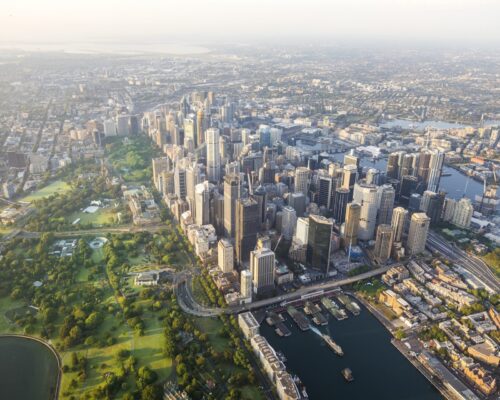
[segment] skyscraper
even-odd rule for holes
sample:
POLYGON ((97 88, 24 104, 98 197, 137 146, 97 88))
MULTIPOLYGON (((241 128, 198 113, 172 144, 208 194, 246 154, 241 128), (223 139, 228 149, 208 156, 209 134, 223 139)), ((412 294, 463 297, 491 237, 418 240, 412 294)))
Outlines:
POLYGON ((378 217, 378 224, 390 224, 391 222, 394 204, 395 197, 395 193, 394 189, 391 185, 387 184, 378 187, 379 204, 378 217))
POLYGON ((408 211, 402 207, 398 207, 393 210, 391 224, 394 234, 394 242, 401 242, 402 240, 405 228, 406 220, 408 217, 408 211))
POLYGON ((274 252, 272 250, 265 248, 261 248, 250 252, 250 270, 252 274, 252 280, 254 292, 258 294, 270 290, 274 288, 274 278, 275 256, 274 252))
POLYGON ((257 201, 252 198, 239 198, 236 203, 236 232, 235 237, 236 257, 238 264, 241 264, 249 259, 250 251, 254 250, 257 242, 257 234, 260 226, 259 222, 259 209, 257 201))
POLYGON ((239 175, 230 174, 225 176, 224 183, 224 229, 226 237, 235 237, 235 228, 236 222, 235 218, 236 202, 239 196, 239 175))
POLYGON ((216 128, 211 128, 206 130, 207 154, 207 177, 210 182, 218 183, 220 179, 221 165, 219 143, 220 136, 219 135, 219 130, 216 128))
POLYGON ((361 208, 360 204, 356 203, 349 203, 346 208, 346 214, 344 228, 344 246, 347 247, 352 246, 357 244, 358 231, 359 227, 361 212, 361 208))
POLYGON ((304 214, 306 207, 306 196, 301 192, 297 192, 299 193, 289 193, 287 199, 288 205, 295 209, 297 216, 298 217, 302 217, 304 214))
POLYGON ((350 191, 345 188, 337 188, 334 193, 333 210, 333 217, 338 225, 344 223, 347 204, 349 203, 350 191))
POLYGON ((250 270, 249 269, 245 269, 241 271, 240 276, 240 291, 241 297, 246 298, 252 298, 252 274, 250 270))
POLYGON ((420 253, 424 251, 427 238, 427 235, 430 223, 430 218, 424 213, 414 213, 411 218, 409 232, 407 242, 407 249, 409 255, 415 255, 420 253))
POLYGON ((199 109, 197 112, 196 126, 197 136, 197 140, 199 145, 203 144, 205 141, 205 125, 204 114, 203 109, 199 109))
POLYGON ((218 265, 223 273, 229 273, 233 271, 234 267, 234 250, 232 245, 230 241, 226 239, 221 239, 218 243, 218 265))
POLYGON ((282 210, 282 220, 281 233, 284 239, 288 240, 292 239, 297 221, 297 216, 295 210, 289 206, 285 206, 282 210))
POLYGON ((302 193, 305 195, 309 194, 308 193, 309 181, 310 171, 308 168, 304 167, 297 167, 295 171, 295 177, 294 192, 297 193, 302 193))
POLYGON ((366 241, 373 239, 377 220, 378 200, 377 185, 371 185, 361 181, 355 184, 354 191, 353 201, 361 205, 361 212, 358 233, 358 239, 366 241))
POLYGON ((309 266, 326 274, 329 274, 330 256, 330 250, 333 225, 333 220, 317 215, 311 215, 309 219, 308 244, 307 249, 307 262, 309 266))
POLYGON ((400 175, 400 164, 399 166, 401 156, 401 152, 394 152, 389 154, 387 164, 386 170, 386 174, 387 178, 392 179, 399 179, 400 175))
POLYGON ((445 157, 444 153, 436 150, 431 153, 430 166, 430 171, 428 180, 427 189, 437 192, 439 187, 440 180, 445 157))
POLYGON ((352 191, 357 180, 358 172, 356 165, 345 165, 343 169, 342 189, 343 188, 348 189, 352 192, 352 191))
POLYGON ((392 225, 382 224, 377 227, 376 240, 374 248, 374 255, 380 263, 385 263, 390 257, 392 247, 393 239, 393 230, 391 226, 392 225))
POLYGON ((195 188, 195 214, 193 217, 195 224, 200 225, 205 225, 210 223, 210 217, 209 213, 210 209, 210 186, 211 184, 207 181, 196 185, 195 188))
POLYGON ((457 226, 463 228, 469 228, 473 214, 474 210, 473 206, 469 198, 461 198, 456 204, 455 209, 453 215, 452 223, 457 226))
POLYGON ((334 182, 332 177, 328 175, 324 174, 319 176, 318 180, 318 184, 317 201, 318 206, 323 206, 330 210, 331 207, 332 194, 334 189, 334 182))
POLYGON ((309 218, 300 217, 297 221, 297 224, 295 237, 300 243, 304 245, 308 243, 309 222, 309 218))

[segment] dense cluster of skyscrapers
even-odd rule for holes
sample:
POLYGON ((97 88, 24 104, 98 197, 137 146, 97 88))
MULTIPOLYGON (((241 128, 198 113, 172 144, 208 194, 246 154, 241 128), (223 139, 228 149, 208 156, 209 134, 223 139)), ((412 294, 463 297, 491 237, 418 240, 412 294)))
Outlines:
POLYGON ((242 293, 260 293, 274 288, 276 260, 274 251, 282 241, 289 250, 287 256, 324 276, 333 273, 332 253, 343 249, 349 260, 360 244, 376 262, 383 264, 389 260, 418 254, 424 251, 429 225, 445 221, 467 228, 474 210, 468 199, 457 201, 446 198, 445 193, 438 191, 444 160, 444 153, 426 148, 414 153, 397 152, 389 154, 386 171, 361 167, 360 158, 354 153, 346 153, 341 164, 330 154, 320 153, 307 157, 297 157, 293 149, 293 137, 281 127, 264 125, 248 127, 238 118, 238 107, 226 98, 216 98, 212 92, 198 92, 182 99, 177 109, 164 108, 144 116, 142 127, 162 149, 165 156, 153 160, 154 182, 169 208, 184 228, 190 226, 191 231, 210 225, 219 240, 218 246, 214 239, 198 234, 196 240, 208 240, 208 245, 199 245, 199 249, 209 249, 198 254, 203 259, 218 258, 218 265, 224 273, 240 271, 242 293))

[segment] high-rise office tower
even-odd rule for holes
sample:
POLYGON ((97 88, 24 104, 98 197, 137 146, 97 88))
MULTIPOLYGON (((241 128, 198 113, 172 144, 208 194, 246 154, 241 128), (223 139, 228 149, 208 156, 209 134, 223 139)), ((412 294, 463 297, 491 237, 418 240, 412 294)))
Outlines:
POLYGON ((373 239, 377 220, 378 200, 378 193, 376 185, 369 185, 362 181, 355 184, 354 191, 353 201, 361 205, 361 212, 358 233, 358 239, 365 241, 373 239))
POLYGON ((400 171, 401 176, 413 176, 414 174, 414 167, 416 160, 415 154, 405 154, 402 158, 401 166, 400 171))
POLYGON ((242 298, 252 298, 252 274, 250 270, 249 269, 245 269, 241 271, 240 276, 240 293, 242 298))
POLYGON ((447 222, 451 222, 453 218, 456 206, 456 202, 454 199, 450 198, 445 198, 443 209, 442 217, 443 221, 447 222))
POLYGON ((392 179, 399 179, 400 177, 400 166, 401 152, 394 152, 389 154, 388 159, 386 170, 386 174, 387 178, 392 179))
POLYGON ((333 224, 333 220, 317 215, 311 215, 309 218, 309 222, 308 241, 306 258, 308 265, 315 269, 319 270, 325 274, 329 274, 330 258, 330 252, 333 224))
POLYGON ((390 257, 392 247, 393 239, 393 230, 391 225, 386 224, 382 224, 377 227, 376 240, 374 248, 374 255, 380 263, 385 263, 390 257))
POLYGON ((308 218, 301 217, 297 219, 297 224, 295 237, 300 243, 304 245, 308 243, 309 222, 309 218, 308 218))
POLYGON ((429 180, 430 172, 430 162, 432 153, 428 150, 424 150, 419 153, 418 161, 417 176, 421 181, 427 184, 429 180))
POLYGON ((162 190, 159 186, 159 178, 161 173, 164 172, 170 171, 172 167, 170 158, 168 157, 161 157, 157 158, 153 158, 152 163, 153 180, 154 184, 158 191, 162 192, 162 190))
POLYGON ((334 196, 333 207, 333 217, 336 223, 340 225, 340 224, 344 223, 347 204, 349 203, 350 191, 345 188, 340 187, 335 190, 334 196))
POLYGON ((440 192, 436 194, 432 195, 428 204, 426 213, 431 220, 431 225, 438 224, 441 220, 442 213, 445 196, 445 192, 440 192))
POLYGON ((219 182, 220 178, 221 162, 219 148, 219 138, 220 140, 219 131, 217 128, 211 128, 206 130, 207 156, 207 176, 208 180, 215 183, 219 182))
POLYGON ((295 209, 297 216, 297 217, 301 217, 304 215, 306 208, 306 198, 305 194, 304 194, 300 192, 296 193, 289 193, 287 199, 288 205, 295 209))
POLYGON ((427 187, 427 189, 437 192, 439 188, 439 185, 443 167, 445 157, 445 153, 436 150, 431 152, 430 167, 429 165, 430 170, 427 187))
POLYGON ((224 231, 224 196, 217 191, 214 191, 211 201, 211 217, 210 219, 216 230, 217 236, 222 236, 225 234, 224 231))
POLYGON ((174 178, 174 183, 175 193, 178 197, 180 199, 185 199, 187 194, 186 187, 186 171, 184 168, 178 167, 175 169, 174 178))
POLYGON ((308 193, 309 183, 310 171, 308 168, 304 167, 297 167, 295 171, 294 190, 295 193, 302 193, 305 195, 309 194, 308 193))
POLYGON ((183 124, 184 132, 184 136, 185 140, 189 138, 190 140, 191 138, 194 147, 195 149, 198 145, 198 144, 196 132, 196 123, 194 119, 194 115, 190 115, 190 116, 184 119, 183 124))
POLYGON ((239 197, 239 175, 226 175, 224 181, 224 229, 226 237, 233 237, 234 239, 235 233, 236 220, 235 218, 236 202, 239 197))
POLYGON ((218 243, 218 265, 223 273, 229 273, 233 271, 234 267, 234 250, 232 245, 230 241, 226 239, 221 239, 218 243))
POLYGON ((420 205, 420 211, 427 213, 431 198, 437 195, 438 194, 434 192, 429 190, 425 190, 427 191, 424 191, 420 205))
MULTIPOLYGON (((196 207, 195 198, 195 186, 202 182, 202 178, 200 168, 198 164, 194 162, 190 162, 185 169, 186 183, 186 198, 192 208, 192 212, 196 207)), ((193 220, 195 216, 193 212, 193 220)))
POLYGON ((466 198, 461 198, 456 204, 453 216, 452 223, 457 226, 463 228, 469 228, 473 214, 474 210, 473 206, 470 199, 466 198))
POLYGON ((422 199, 422 197, 420 194, 416 193, 415 193, 410 196, 408 204, 408 210, 410 213, 417 212, 420 210, 421 203, 422 199))
POLYGON ((430 223, 430 218, 424 213, 414 213, 411 218, 408 237, 407 242, 407 249, 409 255, 415 255, 420 253, 424 251, 427 238, 427 235, 430 223))
POLYGON ((327 208, 327 209, 331 209, 331 205, 332 195, 334 188, 334 182, 332 177, 328 175, 324 174, 319 176, 318 180, 318 184, 317 201, 318 206, 323 206, 327 208))
POLYGON ((378 224, 389 224, 391 223, 393 208, 394 207, 395 193, 394 188, 388 184, 384 184, 386 185, 379 186, 377 190, 378 190, 379 205, 378 214, 378 224))
POLYGON ((210 223, 210 216, 209 212, 211 184, 207 181, 196 185, 195 188, 195 212, 193 218, 195 224, 200 225, 205 225, 210 223))
POLYGON ((249 198, 241 198, 236 201, 236 231, 235 236, 236 258, 239 265, 246 261, 248 261, 250 253, 255 248, 257 241, 257 234, 260 226, 259 221, 259 209, 257 201, 251 197, 249 198))
POLYGON ((343 172, 342 184, 342 188, 348 189, 352 192, 358 176, 358 170, 356 166, 357 165, 344 165, 343 172))
POLYGON ((128 136, 130 133, 130 129, 129 124, 130 116, 128 115, 121 114, 116 117, 116 121, 117 133, 118 136, 128 136))
POLYGON ((367 172, 366 173, 366 183, 371 184, 379 185, 381 182, 381 178, 380 171, 377 169, 373 168, 369 168, 367 172))
POLYGON ((361 205, 357 203, 349 203, 346 208, 346 212, 344 228, 343 237, 344 235, 344 243, 345 247, 353 246, 357 244, 358 233, 361 215, 361 205))
POLYGON ((406 221, 408 217, 408 211, 402 207, 398 207, 393 210, 391 225, 394 232, 394 242, 402 242, 403 236, 405 229, 406 221))
POLYGON ((266 248, 256 249, 250 252, 250 270, 252 274, 253 292, 258 294, 273 289, 274 287, 274 278, 275 256, 274 252, 266 248))
POLYGON ((282 220, 281 233, 284 239, 288 240, 292 239, 297 221, 297 217, 295 209, 289 206, 285 206, 282 210, 282 220))
POLYGON ((197 139, 198 145, 204 144, 205 140, 205 122, 203 109, 199 109, 197 112, 196 127, 197 135, 197 139))
POLYGON ((346 154, 344 157, 344 165, 352 165, 356 166, 356 169, 359 170, 360 164, 360 158, 354 155, 352 151, 350 154, 346 154))
POLYGON ((418 184, 418 178, 410 175, 404 175, 401 182, 399 196, 399 202, 405 205, 409 204, 410 196, 417 191, 418 184))

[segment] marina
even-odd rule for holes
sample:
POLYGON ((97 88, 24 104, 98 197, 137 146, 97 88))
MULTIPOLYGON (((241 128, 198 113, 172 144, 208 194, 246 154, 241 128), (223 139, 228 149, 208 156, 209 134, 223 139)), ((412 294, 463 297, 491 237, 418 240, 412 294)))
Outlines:
POLYGON ((346 309, 354 315, 357 316, 360 314, 361 309, 358 304, 347 295, 342 293, 337 296, 339 300, 346 308, 346 309))
POLYGON ((270 326, 274 327, 275 328, 275 332, 278 336, 283 337, 287 337, 291 335, 290 331, 283 322, 285 321, 285 319, 282 314, 278 314, 274 312, 269 312, 267 317, 266 318, 266 323, 270 326))
POLYGON ((307 301, 305 304, 304 311, 306 314, 311 316, 314 323, 319 326, 326 325, 328 321, 327 320, 325 316, 321 313, 321 308, 317 305, 311 302, 312 301, 307 301))
POLYGON ((321 303, 326 310, 335 318, 339 321, 343 320, 347 318, 348 318, 347 313, 336 304, 332 299, 325 297, 321 298, 321 303))

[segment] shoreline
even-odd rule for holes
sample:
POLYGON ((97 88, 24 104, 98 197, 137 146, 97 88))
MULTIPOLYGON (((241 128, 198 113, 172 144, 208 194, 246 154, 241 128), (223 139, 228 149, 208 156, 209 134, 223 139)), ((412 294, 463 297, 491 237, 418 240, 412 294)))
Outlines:
POLYGON ((59 400, 59 395, 62 379, 62 361, 61 357, 55 348, 48 342, 38 337, 28 335, 20 334, 13 334, 15 333, 10 334, 6 333, 7 334, 0 334, 0 338, 18 338, 35 341, 43 345, 50 350, 55 357, 57 362, 58 370, 56 385, 54 393, 54 400, 59 400))

